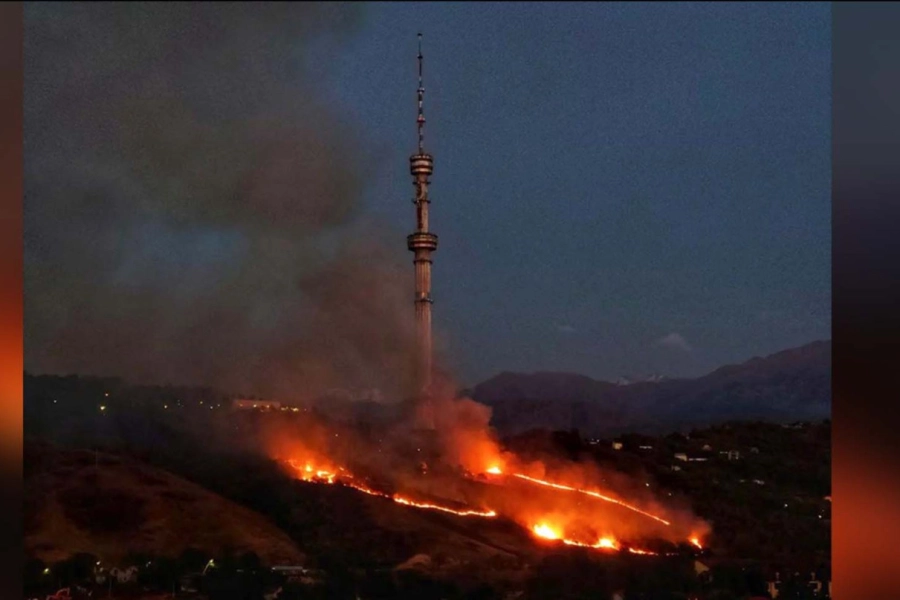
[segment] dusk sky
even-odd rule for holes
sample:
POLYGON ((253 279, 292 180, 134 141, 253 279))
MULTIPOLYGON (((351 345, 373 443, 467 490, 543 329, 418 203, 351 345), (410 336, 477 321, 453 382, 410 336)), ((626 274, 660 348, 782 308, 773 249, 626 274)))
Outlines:
POLYGON ((174 6, 30 4, 26 9, 26 200, 25 207, 26 369, 38 372, 88 372, 154 380, 207 382, 247 388, 284 377, 282 389, 296 389, 315 377, 326 387, 347 380, 373 382, 381 360, 394 360, 394 377, 413 317, 412 258, 405 243, 415 224, 408 156, 415 150, 416 33, 424 33, 426 148, 435 157, 430 228, 440 237, 433 274, 434 324, 460 382, 468 386, 502 371, 570 371, 605 379, 651 375, 690 376, 831 336, 831 6, 824 3, 381 3, 321 9, 289 5, 174 6), (389 241, 367 272, 368 249, 347 232, 367 225, 389 241), (331 262, 331 252, 346 243, 351 249, 331 262), (398 288, 394 265, 404 266, 398 288))
POLYGON ((448 336, 461 370, 471 382, 501 371, 565 370, 603 378, 651 374, 696 376, 725 364, 830 337, 831 263, 830 134, 831 123, 830 6, 824 3, 418 4, 371 4, 330 79, 332 96, 388 158, 364 193, 370 209, 411 230, 414 216, 406 159, 414 148, 415 34, 424 32, 427 149, 435 155, 431 228, 441 237, 434 265, 435 322, 448 336))

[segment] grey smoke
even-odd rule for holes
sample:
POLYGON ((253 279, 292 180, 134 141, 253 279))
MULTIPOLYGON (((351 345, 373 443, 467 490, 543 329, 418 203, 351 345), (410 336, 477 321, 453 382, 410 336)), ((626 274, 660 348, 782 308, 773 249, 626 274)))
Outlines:
POLYGON ((359 198, 367 176, 378 166, 355 133, 358 124, 344 122, 311 65, 312 52, 320 60, 355 27, 361 17, 357 5, 226 3, 31 3, 25 8, 25 362, 29 372, 116 375, 136 381, 217 385, 227 390, 303 398, 333 387, 379 387, 388 397, 404 394, 409 381, 411 268, 394 235, 390 247, 365 218, 359 198))

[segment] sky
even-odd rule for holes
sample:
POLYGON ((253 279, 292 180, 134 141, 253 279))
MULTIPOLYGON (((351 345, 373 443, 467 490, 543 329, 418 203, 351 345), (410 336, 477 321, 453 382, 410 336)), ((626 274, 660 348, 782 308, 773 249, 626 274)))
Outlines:
POLYGON ((369 5, 358 30, 328 71, 329 94, 383 154, 385 163, 365 188, 366 206, 392 223, 415 224, 407 162, 415 143, 415 36, 424 33, 426 149, 435 156, 430 224, 441 240, 434 262, 434 325, 443 333, 459 371, 473 383, 500 371, 570 371, 608 379, 649 375, 688 376, 831 336, 831 8, 827 3, 526 3, 389 3, 369 5))
POLYGON ((25 217, 26 370, 127 376, 139 380, 206 383, 267 393, 348 384, 383 386, 407 376, 404 356, 412 341, 412 259, 404 239, 416 226, 408 159, 416 146, 416 34, 424 34, 426 149, 435 157, 430 225, 440 238, 433 269, 434 322, 441 351, 459 383, 470 386, 501 371, 568 371, 603 379, 650 376, 695 377, 721 366, 831 337, 831 6, 823 3, 441 3, 334 5, 99 5, 33 4, 26 8, 25 217))

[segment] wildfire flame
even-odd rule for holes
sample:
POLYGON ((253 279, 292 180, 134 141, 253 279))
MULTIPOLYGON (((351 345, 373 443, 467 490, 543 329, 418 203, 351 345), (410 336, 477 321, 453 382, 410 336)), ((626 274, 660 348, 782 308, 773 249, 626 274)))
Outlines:
MULTIPOLYGON (((416 501, 409 497, 395 493, 391 494, 371 488, 342 467, 318 464, 313 460, 301 460, 291 459, 286 462, 295 470, 298 477, 307 482, 343 485, 367 494, 388 499, 401 505, 427 510, 434 510, 463 517, 493 518, 499 516, 496 511, 489 509, 453 508, 449 506, 416 501)), ((566 545, 606 551, 627 551, 632 554, 657 556, 656 552, 622 545, 612 536, 602 536, 594 543, 565 537, 563 528, 544 520, 532 525, 531 531, 537 538, 561 542, 566 545)), ((669 521, 620 500, 590 489, 584 489, 533 477, 520 473, 510 473, 509 476, 531 483, 563 491, 584 494, 622 507, 652 519, 667 526, 672 525, 669 521)), ((489 463, 485 473, 496 476, 504 474, 503 468, 498 463, 489 463)), ((688 541, 697 548, 703 549, 698 535, 692 535, 688 541)))
MULTIPOLYGON (((562 540, 565 544, 574 546, 598 549, 619 550, 619 544, 613 539, 604 537, 593 544, 589 544, 573 540, 565 539, 562 540)), ((651 553, 647 552, 641 551, 641 553, 651 553)))
POLYGON ((396 502, 402 504, 419 508, 442 511, 461 516, 495 517, 498 514, 492 510, 483 511, 471 510, 456 510, 437 505, 416 502, 396 495, 390 497, 396 502))
POLYGON ((338 476, 336 472, 314 466, 308 461, 302 464, 294 459, 287 461, 297 472, 302 480, 312 482, 320 482, 332 484, 338 476))
MULTIPOLYGON (((370 495, 386 498, 400 504, 422 509, 435 510, 466 517, 470 516, 490 518, 498 516, 494 510, 457 510, 449 507, 415 501, 397 494, 392 495, 378 491, 353 480, 353 476, 342 468, 338 468, 341 473, 340 483, 346 486, 370 495)), ((338 476, 335 472, 315 468, 308 462, 301 466, 300 462, 295 460, 289 460, 288 464, 296 470, 302 480, 312 482, 334 484, 338 476)))
POLYGON ((618 545, 614 539, 610 538, 602 538, 597 542, 597 546, 601 548, 618 549, 618 545))
POLYGON ((669 521, 621 501, 599 493, 595 491, 581 489, 569 486, 535 478, 519 473, 514 473, 513 476, 533 483, 557 489, 581 493, 609 502, 616 504, 635 512, 655 520, 667 526, 672 525, 669 521))
MULTIPOLYGON (((532 526, 532 531, 537 537, 549 540, 560 541, 566 545, 585 548, 604 550, 620 551, 622 548, 618 541, 612 537, 601 537, 596 543, 587 543, 572 539, 564 538, 561 530, 548 524, 545 521, 532 526)), ((627 547, 628 552, 640 555, 649 555, 656 556, 658 553, 637 548, 627 547)))
MULTIPOLYGON (((388 499, 403 505, 426 510, 434 510, 465 517, 475 517, 492 518, 498 516, 495 510, 456 509, 431 503, 418 502, 398 494, 388 494, 371 488, 355 480, 351 474, 342 467, 338 467, 336 471, 315 466, 309 461, 301 462, 294 459, 287 461, 303 481, 332 484, 337 482, 341 484, 367 494, 388 499)), ((601 537, 596 543, 588 543, 563 537, 562 530, 545 522, 540 522, 532 527, 532 531, 538 538, 561 541, 567 545, 594 549, 618 551, 622 549, 618 541, 611 537, 601 537)), ((668 525, 668 521, 618 500, 590 490, 585 490, 528 476, 513 472, 513 476, 533 483, 565 491, 581 493, 619 505, 668 525)), ((658 555, 651 551, 628 547, 627 552, 640 555, 658 555)), ((498 475, 502 474, 501 468, 495 465, 487 469, 487 473, 498 475)), ((692 536, 688 541, 697 548, 703 549, 698 537, 692 536)))
POLYGON ((544 523, 540 523, 533 527, 533 532, 539 537, 552 540, 560 539, 562 536, 561 532, 544 523))

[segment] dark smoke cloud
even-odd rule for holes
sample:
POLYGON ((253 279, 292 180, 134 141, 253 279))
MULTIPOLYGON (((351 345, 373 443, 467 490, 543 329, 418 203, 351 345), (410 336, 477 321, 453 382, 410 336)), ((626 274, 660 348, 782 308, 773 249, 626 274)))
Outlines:
POLYGON ((72 372, 122 376, 136 381, 204 384, 266 395, 305 397, 331 387, 379 387, 388 397, 405 394, 409 380, 411 266, 400 251, 392 251, 365 221, 359 199, 366 178, 378 164, 326 95, 309 56, 321 56, 353 31, 361 16, 356 5, 227 3, 65 4, 33 3, 26 6, 25 215, 26 370, 37 372, 72 372))

